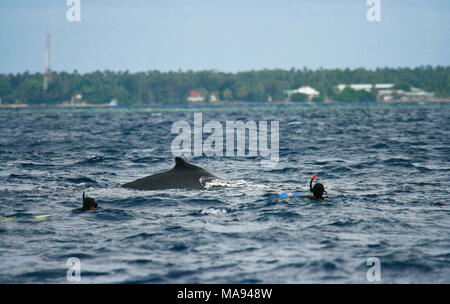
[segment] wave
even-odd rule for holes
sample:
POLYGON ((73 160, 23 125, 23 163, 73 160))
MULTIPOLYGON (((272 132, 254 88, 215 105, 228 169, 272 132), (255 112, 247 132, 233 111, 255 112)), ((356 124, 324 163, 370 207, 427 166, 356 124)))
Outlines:
POLYGON ((380 257, 383 283, 399 282, 412 283, 422 282, 447 283, 450 276, 448 264, 450 241, 446 236, 450 217, 447 199, 450 188, 448 134, 450 104, 429 106, 399 105, 373 104, 313 106, 269 106, 183 107, 167 107, 139 109, 128 108, 88 111, 56 110, 48 117, 32 111, 0 114, 0 215, 17 215, 17 220, 1 220, 0 283, 66 283, 65 259, 78 255, 82 263, 82 283, 126 282, 157 283, 311 283, 366 283, 367 257, 380 257), (204 111, 204 121, 213 120, 224 122, 238 118, 247 121, 280 120, 279 148, 280 162, 275 169, 261 168, 259 157, 187 157, 190 162, 202 164, 227 180, 203 180, 207 190, 177 189, 142 191, 121 188, 122 183, 173 166, 171 143, 176 135, 170 132, 173 123, 182 119, 192 125, 193 111, 204 111), (328 192, 328 202, 279 198, 282 192, 308 193, 311 175, 316 173, 328 192), (80 213, 71 211, 80 207, 82 190, 100 204, 96 211, 80 213), (54 215, 45 220, 33 221, 33 215, 44 215, 50 212, 54 215), (419 113, 425 107, 428 114, 422 118, 419 113), (410 116, 420 121, 407 122, 410 116), (163 115, 150 116, 156 110, 163 115))
POLYGON ((208 209, 203 209, 200 213, 200 214, 205 215, 217 215, 226 214, 227 212, 227 210, 226 209, 222 209, 206 208, 208 209))
POLYGON ((95 164, 103 162, 105 162, 106 158, 105 156, 95 156, 78 162, 75 164, 82 165, 88 165, 95 164))
POLYGON ((86 177, 79 177, 77 178, 66 178, 65 180, 72 183, 79 184, 98 184, 97 181, 94 180, 86 177))

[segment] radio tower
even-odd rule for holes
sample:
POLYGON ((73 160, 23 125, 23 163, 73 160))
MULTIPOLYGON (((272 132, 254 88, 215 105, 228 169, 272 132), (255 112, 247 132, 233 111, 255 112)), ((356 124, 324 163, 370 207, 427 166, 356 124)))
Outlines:
POLYGON ((51 33, 47 32, 46 41, 46 64, 44 76, 44 80, 43 87, 44 93, 46 93, 48 88, 48 84, 51 79, 51 56, 50 58, 51 52, 50 54, 51 48, 50 34, 51 33))

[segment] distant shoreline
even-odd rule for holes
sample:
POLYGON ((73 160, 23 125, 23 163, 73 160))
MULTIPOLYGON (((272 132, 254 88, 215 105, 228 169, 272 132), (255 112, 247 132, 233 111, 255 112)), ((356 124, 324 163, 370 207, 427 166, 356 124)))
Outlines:
MULTIPOLYGON (((115 106, 108 103, 96 104, 83 103, 74 105, 66 103, 56 104, 52 105, 46 104, 33 105, 25 104, 0 104, 0 108, 12 109, 29 108, 91 108, 95 107, 112 108, 123 106, 140 106, 138 107, 171 105, 176 106, 197 106, 206 106, 206 105, 210 106, 235 105, 241 104, 243 105, 247 104, 252 105, 272 105, 290 105, 313 104, 321 105, 322 104, 332 104, 340 101, 328 101, 318 102, 310 102, 312 101, 304 102, 281 101, 263 102, 233 101, 221 102, 208 103, 208 102, 197 103, 173 104, 157 103, 151 104, 141 104, 119 105, 115 106)), ((433 98, 435 99, 421 100, 411 100, 405 101, 401 100, 381 101, 375 101, 370 103, 380 103, 382 104, 391 103, 425 102, 427 103, 436 102, 450 102, 450 99, 442 98, 433 98)), ((343 102, 350 104, 354 102, 343 102)))

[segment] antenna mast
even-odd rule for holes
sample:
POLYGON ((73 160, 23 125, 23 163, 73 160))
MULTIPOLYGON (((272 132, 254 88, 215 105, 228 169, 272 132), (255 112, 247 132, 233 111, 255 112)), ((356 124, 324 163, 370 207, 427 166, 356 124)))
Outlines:
POLYGON ((51 79, 51 56, 50 58, 51 52, 51 47, 50 32, 47 32, 46 41, 46 63, 44 76, 44 80, 43 87, 44 93, 46 93, 48 88, 48 84, 51 79))

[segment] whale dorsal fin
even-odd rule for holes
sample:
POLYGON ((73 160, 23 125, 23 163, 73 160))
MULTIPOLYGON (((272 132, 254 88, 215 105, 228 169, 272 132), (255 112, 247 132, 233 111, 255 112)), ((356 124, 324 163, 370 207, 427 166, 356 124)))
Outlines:
POLYGON ((175 167, 182 168, 182 167, 186 167, 190 164, 189 163, 185 161, 182 157, 175 157, 175 163, 176 163, 175 167))

